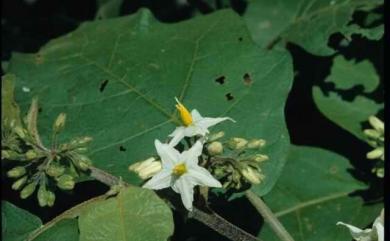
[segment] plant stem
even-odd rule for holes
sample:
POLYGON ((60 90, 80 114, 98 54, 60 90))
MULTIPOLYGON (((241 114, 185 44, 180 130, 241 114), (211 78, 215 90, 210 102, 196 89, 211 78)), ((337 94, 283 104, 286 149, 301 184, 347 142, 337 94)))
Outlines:
POLYGON ((295 241, 292 237, 280 222, 270 209, 264 202, 261 198, 251 191, 246 191, 245 195, 251 203, 262 216, 266 222, 270 225, 271 228, 281 241, 295 241))
MULTIPOLYGON (((215 213, 210 214, 200 210, 194 207, 192 212, 188 213, 190 217, 199 221, 216 231, 222 235, 234 241, 262 241, 236 226, 215 213)), ((115 185, 119 183, 119 178, 108 173, 102 170, 95 167, 90 167, 91 172, 90 175, 97 180, 109 186, 115 185)), ((131 186, 130 184, 124 183, 125 186, 131 186)))

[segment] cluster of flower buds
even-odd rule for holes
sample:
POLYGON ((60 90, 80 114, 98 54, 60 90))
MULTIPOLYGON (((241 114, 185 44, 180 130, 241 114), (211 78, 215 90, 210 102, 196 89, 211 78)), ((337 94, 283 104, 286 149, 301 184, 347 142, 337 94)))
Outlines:
POLYGON ((2 158, 8 161, 14 167, 7 172, 8 177, 15 179, 11 189, 20 191, 20 197, 23 199, 29 198, 37 189, 37 198, 40 206, 53 206, 55 199, 54 189, 57 187, 63 190, 70 190, 74 188, 75 182, 84 172, 88 171, 92 164, 90 160, 84 153, 86 150, 86 145, 93 139, 89 137, 76 138, 67 143, 61 144, 57 144, 57 136, 63 129, 65 125, 66 117, 64 113, 59 114, 53 125, 53 130, 50 148, 46 147, 41 140, 37 128, 38 103, 36 99, 34 99, 23 124, 15 125, 14 121, 1 134, 9 139, 2 143, 2 158))
POLYGON ((147 159, 146 160, 137 162, 129 166, 129 171, 133 171, 134 172, 143 180, 145 180, 153 176, 157 173, 161 171, 162 167, 161 160, 157 160, 153 157, 151 157, 147 159))
POLYGON ((229 189, 227 188, 241 189, 246 184, 260 184, 265 177, 262 172, 261 165, 264 161, 268 160, 268 156, 263 154, 259 153, 260 149, 265 146, 266 142, 262 139, 247 140, 239 137, 233 137, 226 141, 219 141, 224 135, 223 131, 218 133, 211 135, 206 144, 207 151, 210 157, 210 160, 208 168, 215 177, 220 180, 224 188, 229 189))
POLYGON ((383 178, 384 176, 384 124, 381 120, 374 116, 370 116, 368 120, 372 128, 363 130, 365 135, 366 135, 368 144, 374 148, 373 150, 367 153, 367 158, 370 159, 378 159, 380 160, 376 165, 372 171, 379 177, 383 178))

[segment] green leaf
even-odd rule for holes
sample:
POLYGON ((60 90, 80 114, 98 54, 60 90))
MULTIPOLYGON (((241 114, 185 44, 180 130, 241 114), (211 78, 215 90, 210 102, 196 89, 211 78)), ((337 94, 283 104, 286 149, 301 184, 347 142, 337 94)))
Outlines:
POLYGON ((2 77, 2 91, 1 89, 2 97, 2 106, 1 110, 2 124, 6 119, 8 123, 9 122, 13 120, 15 121, 15 125, 20 125, 21 123, 19 106, 16 103, 14 99, 14 92, 16 76, 12 74, 7 74, 3 76, 2 77))
POLYGON ((352 35, 360 35, 370 40, 379 40, 383 37, 384 33, 384 26, 383 24, 372 28, 363 28, 359 26, 356 24, 351 24, 344 28, 341 32, 349 41, 352 37, 352 35))
MULTIPOLYGON (((349 232, 342 227, 336 225, 337 221, 342 221, 363 228, 370 224, 380 212, 382 204, 365 204, 361 197, 357 196, 351 196, 350 193, 356 190, 368 187, 354 179, 348 172, 352 167, 347 159, 337 154, 319 148, 292 146, 285 168, 275 187, 269 194, 264 197, 265 201, 290 233, 296 241, 339 241, 351 239, 349 232)), ((268 241, 275 241, 279 240, 266 224, 258 236, 268 241)))
POLYGON ((27 241, 53 241, 51 240, 60 241, 79 241, 78 223, 77 219, 64 219, 55 224, 54 226, 46 230, 36 237, 32 239, 28 239, 27 241))
POLYGON ((99 201, 92 204, 85 208, 81 213, 79 218, 80 236, 80 241, 110 240, 121 241, 132 241, 136 240, 151 241, 166 241, 173 232, 174 227, 172 214, 168 206, 152 191, 145 189, 133 187, 121 190, 119 194, 114 198, 99 201))
POLYGON ((334 82, 337 89, 347 90, 357 85, 362 85, 364 88, 364 92, 367 93, 374 91, 378 87, 379 83, 379 77, 376 72, 375 68, 371 62, 367 60, 362 61, 357 63, 353 60, 348 61, 342 56, 340 55, 335 58, 331 71, 330 77, 325 81, 330 82, 334 82))
POLYGON ((357 63, 345 60, 342 56, 337 56, 331 69, 331 73, 326 81, 335 83, 336 89, 324 93, 319 86, 313 86, 313 98, 319 110, 329 119, 344 129, 350 132, 360 139, 364 140, 366 139, 362 129, 362 124, 367 121, 370 115, 377 115, 378 111, 383 108, 383 103, 377 103, 366 96, 366 94, 375 90, 379 84, 379 76, 377 75, 373 65, 368 60, 357 63), (358 85, 363 85, 363 93, 356 93, 352 100, 344 100, 339 90, 349 90, 358 85))
POLYGON ((117 17, 119 16, 123 0, 97 0, 97 3, 98 9, 95 16, 95 19, 104 19, 108 18, 117 17))
POLYGON ((157 22, 148 10, 142 10, 135 15, 99 21, 84 23, 75 31, 63 37, 51 41, 36 54, 13 54, 8 70, 18 76, 17 86, 28 86, 32 91, 27 93, 17 90, 16 97, 22 109, 26 110, 33 96, 38 95, 42 111, 39 118, 39 128, 42 138, 50 138, 52 122, 60 112, 67 112, 67 124, 61 138, 65 139, 77 136, 88 135, 94 138, 89 155, 96 166, 117 176, 122 176, 124 181, 136 184, 142 182, 135 174, 127 171, 130 164, 156 154, 154 143, 155 138, 165 141, 178 122, 174 99, 176 95, 190 109, 196 108, 204 116, 228 116, 235 119, 238 123, 225 122, 212 129, 212 131, 224 130, 228 136, 239 136, 247 138, 264 138, 268 144, 267 154, 271 159, 264 164, 264 173, 266 177, 264 183, 255 187, 255 191, 261 195, 269 191, 277 179, 282 169, 289 144, 289 138, 284 119, 284 105, 293 80, 291 58, 288 53, 263 51, 252 42, 242 19, 230 10, 226 10, 174 24, 165 24, 157 22))
POLYGON ((384 1, 378 0, 356 0, 352 1, 348 0, 291 0, 287 1, 283 0, 250 0, 244 17, 254 40, 262 47, 269 47, 280 41, 283 42, 292 42, 302 47, 307 51, 316 55, 330 55, 336 51, 328 46, 329 37, 333 34, 341 31, 352 19, 352 14, 357 10, 368 10, 380 5, 384 1))
POLYGON ((24 210, 19 208, 12 204, 6 201, 2 201, 2 240, 7 241, 20 241, 25 240, 29 233, 38 228, 42 225, 41 220, 34 215, 24 210))

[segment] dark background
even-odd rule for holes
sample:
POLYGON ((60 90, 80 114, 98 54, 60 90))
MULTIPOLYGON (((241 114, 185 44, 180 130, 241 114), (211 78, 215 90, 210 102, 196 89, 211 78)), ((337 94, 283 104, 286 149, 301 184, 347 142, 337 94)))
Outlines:
MULTIPOLYGON (((287 48, 293 57, 295 76, 293 87, 287 101, 285 114, 292 144, 322 147, 340 154, 353 161, 355 168, 352 172, 355 177, 367 183, 382 185, 381 181, 366 171, 371 169, 372 163, 362 158, 370 149, 367 144, 360 141, 346 131, 334 124, 321 114, 314 104, 311 94, 312 85, 317 84, 329 89, 335 87, 323 82, 324 78, 329 74, 333 56, 327 57, 320 57, 311 55, 298 46, 288 43, 287 48)), ((27 1, 19 0, 3 0, 1 24, 2 28, 1 57, 2 62, 10 59, 12 52, 35 52, 50 39, 58 37, 73 30, 84 21, 93 20, 97 9, 96 0, 31 0, 27 1)), ((24 200, 19 199, 18 193, 10 189, 12 183, 2 175, 1 187, 2 199, 10 201, 20 207, 28 210, 41 218, 45 223, 67 209, 92 197, 105 193, 109 189, 99 182, 89 181, 77 185, 73 191, 68 193, 56 192, 56 202, 53 208, 40 208, 34 197, 24 200)), ((188 1, 190 5, 179 5, 169 0, 160 1, 146 0, 128 0, 123 3, 121 10, 121 15, 132 14, 142 7, 148 7, 161 22, 176 22, 191 18, 196 14, 206 14, 229 5, 240 14, 245 12, 246 5, 245 1, 216 1, 209 5, 204 1, 188 1)), ((214 197, 213 208, 231 222, 251 233, 256 234, 262 225, 262 220, 246 199, 242 198, 229 202, 214 197)), ((354 38, 351 45, 341 49, 336 46, 341 37, 336 34, 329 40, 329 45, 333 46, 348 58, 364 59, 369 58, 375 65, 378 72, 383 80, 383 39, 379 41, 368 41, 362 38, 354 38)), ((187 240, 196 241, 227 240, 197 221, 185 220, 175 214, 176 230, 172 240, 187 240)), ((368 190, 361 193, 368 200, 380 199, 383 195, 383 190, 368 190)), ((359 86, 352 91, 348 91, 342 94, 347 99, 358 93, 363 91, 359 86)), ((371 95, 378 101, 383 101, 383 92, 379 91, 371 95)), ((358 12, 353 18, 358 22, 362 14, 358 12)), ((377 12, 384 12, 381 7, 377 12)))

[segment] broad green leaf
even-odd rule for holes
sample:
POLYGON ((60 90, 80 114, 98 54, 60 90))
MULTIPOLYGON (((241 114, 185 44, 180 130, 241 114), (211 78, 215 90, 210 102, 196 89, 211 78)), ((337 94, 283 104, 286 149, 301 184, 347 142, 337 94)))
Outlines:
MULTIPOLYGON (((359 189, 365 189, 367 186, 354 179, 350 174, 348 170, 352 168, 348 160, 337 154, 319 148, 292 146, 287 163, 280 178, 272 191, 264 197, 265 201, 290 233, 296 241, 342 241, 351 239, 349 232, 342 227, 335 225, 339 220, 363 228, 370 224, 378 215, 382 206, 381 204, 365 204, 362 198, 358 196, 352 196, 349 194, 359 189)), ((263 240, 272 241, 279 240, 266 224, 259 235, 263 240)))
POLYGON ((97 13, 96 11, 95 19, 104 19, 108 18, 117 17, 119 16, 123 0, 96 0, 98 8, 97 13))
POLYGON ((19 107, 15 102, 14 96, 14 92, 16 76, 12 74, 9 74, 2 76, 2 91, 1 89, 2 97, 2 104, 1 108, 2 126, 4 121, 10 122, 14 120, 16 125, 20 125, 21 120, 20 117, 20 112, 19 107))
POLYGON ((37 236, 33 238, 28 239, 27 241, 60 241, 79 241, 79 239, 78 224, 77 219, 65 219, 60 221, 50 228, 46 230, 37 236))
POLYGON ((326 81, 335 83, 335 89, 324 93, 319 86, 313 86, 313 98, 319 110, 328 118, 344 129, 350 132, 360 139, 364 140, 366 139, 363 133, 362 124, 367 121, 370 115, 376 115, 383 107, 383 103, 377 103, 373 100, 369 99, 365 94, 370 93, 377 89, 379 82, 379 78, 372 63, 367 60, 357 63, 353 60, 347 60, 341 56, 337 56, 334 60, 330 75, 326 81), (349 90, 358 85, 363 86, 363 93, 356 93, 352 100, 345 100, 340 93, 340 90, 349 90))
POLYGON ((375 68, 371 62, 367 60, 362 61, 357 63, 353 60, 346 60, 343 56, 339 55, 334 60, 334 61, 329 78, 326 81, 335 83, 335 87, 338 89, 347 90, 357 85, 362 85, 364 88, 364 92, 367 93, 374 91, 378 87, 379 83, 379 77, 376 72, 375 68))
POLYGON ((114 198, 99 201, 92 204, 85 208, 81 213, 79 217, 80 237, 80 241, 112 240, 119 241, 132 241, 136 240, 149 241, 166 241, 172 234, 174 228, 172 214, 168 206, 152 191, 135 187, 131 187, 123 190, 114 198))
POLYGON ((7 241, 23 241, 28 236, 30 232, 40 227, 42 224, 40 219, 34 215, 24 210, 19 208, 12 204, 6 201, 2 201, 2 240, 7 241))
POLYGON ((262 47, 268 47, 278 42, 291 42, 301 46, 307 51, 316 55, 329 55, 336 51, 328 46, 329 37, 333 34, 341 31, 352 19, 352 14, 357 10, 369 10, 379 5, 384 2, 380 0, 293 0, 287 1, 283 0, 250 0, 244 17, 254 40, 262 47))
POLYGON ((142 181, 127 169, 130 164, 157 154, 153 144, 155 139, 165 140, 178 123, 174 99, 176 95, 190 109, 196 108, 204 116, 228 116, 235 119, 238 123, 226 122, 215 127, 212 131, 224 130, 228 136, 239 136, 249 138, 264 138, 268 144, 267 154, 271 159, 264 164, 265 181, 254 190, 261 195, 269 191, 277 179, 285 161, 289 140, 284 118, 284 105, 291 86, 292 74, 292 67, 290 55, 284 52, 269 52, 259 49, 251 40, 244 23, 240 17, 231 11, 226 10, 174 24, 165 24, 157 22, 148 10, 142 10, 135 15, 86 23, 70 34, 51 41, 36 54, 13 54, 8 70, 18 76, 16 98, 23 110, 27 109, 32 97, 38 94, 42 110, 40 114, 39 125, 41 136, 47 139, 51 133, 52 122, 60 112, 67 112, 67 124, 61 138, 65 139, 77 136, 88 135, 94 138, 89 155, 96 166, 124 179, 136 185, 142 181), (28 93, 20 91, 22 85, 32 89, 28 93))

